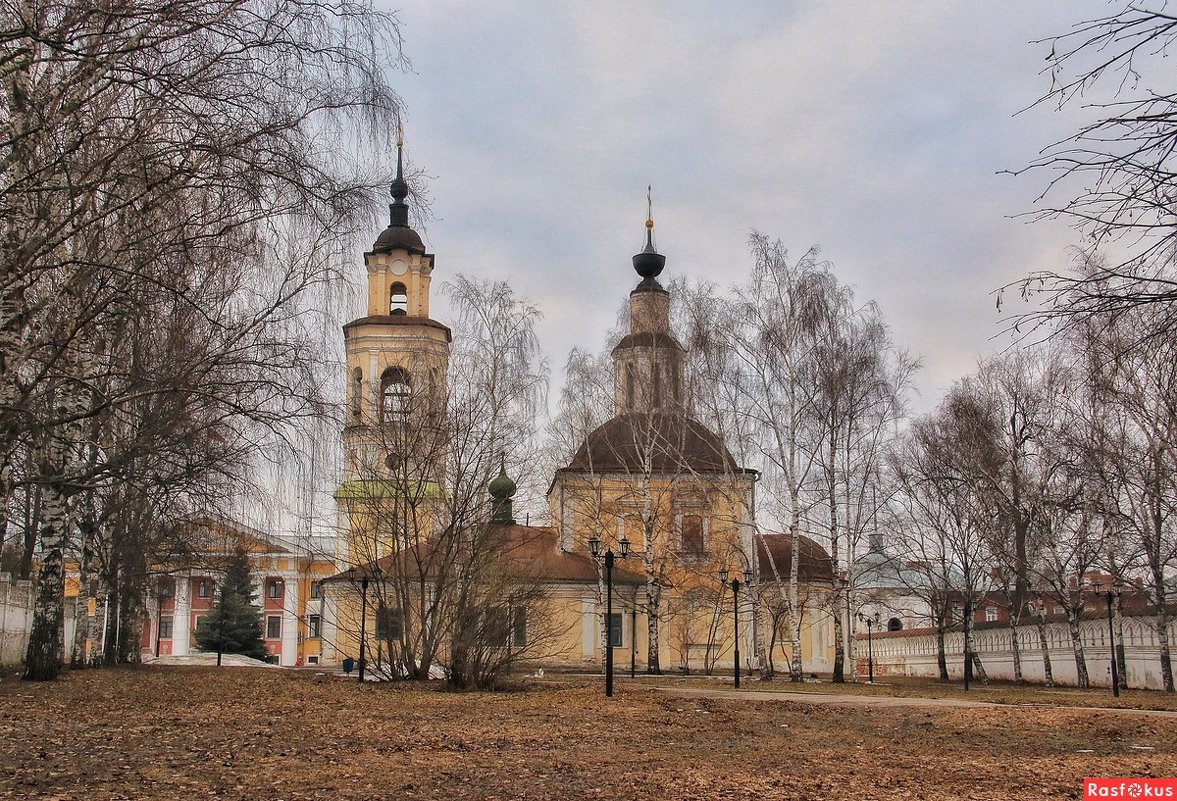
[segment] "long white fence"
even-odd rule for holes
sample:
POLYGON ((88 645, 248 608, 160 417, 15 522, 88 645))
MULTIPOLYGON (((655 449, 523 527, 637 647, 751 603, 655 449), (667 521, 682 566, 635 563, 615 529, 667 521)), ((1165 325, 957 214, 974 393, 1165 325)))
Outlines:
MULTIPOLYGON (((873 653, 875 676, 938 677, 937 646, 935 632, 878 632, 869 645, 873 653)), ((1160 647, 1154 617, 1124 617, 1123 634, 1128 686, 1133 688, 1162 689, 1160 647)), ((973 631, 973 649, 978 655, 989 679, 1012 680, 1014 676, 1010 629, 1006 626, 973 631)), ((1080 633, 1091 686, 1111 687, 1110 641, 1107 621, 1093 620, 1080 621, 1080 633)), ((1076 685, 1078 675, 1069 627, 1065 622, 1046 625, 1048 648, 1054 682, 1061 685, 1076 685)), ((1023 677, 1029 682, 1044 682, 1044 671, 1037 626, 1019 626, 1017 632, 1023 677)), ((945 635, 945 649, 950 677, 960 680, 963 676, 963 632, 950 632, 945 635)), ((859 674, 866 675, 868 663, 868 640, 860 634, 853 647, 859 674)), ((1168 641, 1177 645, 1177 621, 1171 621, 1168 641)))

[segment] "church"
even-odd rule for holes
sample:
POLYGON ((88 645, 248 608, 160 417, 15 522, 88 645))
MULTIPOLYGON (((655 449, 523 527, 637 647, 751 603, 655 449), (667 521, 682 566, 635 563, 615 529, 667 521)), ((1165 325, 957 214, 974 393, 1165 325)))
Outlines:
MULTIPOLYGON (((513 482, 503 467, 483 480, 480 523, 452 541, 467 545, 494 536, 494 552, 507 555, 481 612, 460 622, 442 623, 442 598, 486 574, 486 566, 437 561, 454 523, 445 510, 454 505, 446 470, 454 457, 446 406, 452 332, 430 316, 430 286, 436 260, 410 225, 400 145, 388 225, 364 256, 367 279, 367 315, 343 325, 348 389, 344 405, 342 480, 336 491, 339 530, 336 575, 323 582, 320 665, 355 659, 402 676, 422 661, 445 664, 457 642, 452 626, 475 626, 480 644, 488 640, 537 666, 597 669, 610 651, 618 671, 731 673, 738 647, 742 671, 754 671, 765 658, 786 667, 789 639, 765 576, 788 576, 789 537, 759 531, 755 518, 756 471, 738 464, 720 437, 692 416, 692 401, 684 375, 687 352, 671 330, 671 294, 659 281, 667 260, 655 247, 652 214, 645 222, 645 247, 631 259, 638 280, 629 295, 629 330, 613 350, 613 417, 587 435, 570 460, 552 475, 547 492, 550 526, 521 525, 512 517, 513 482)), ((826 672, 832 663, 832 622, 821 601, 829 594, 829 558, 816 542, 805 540, 800 571, 810 605, 803 613, 802 659, 807 672, 826 672)))

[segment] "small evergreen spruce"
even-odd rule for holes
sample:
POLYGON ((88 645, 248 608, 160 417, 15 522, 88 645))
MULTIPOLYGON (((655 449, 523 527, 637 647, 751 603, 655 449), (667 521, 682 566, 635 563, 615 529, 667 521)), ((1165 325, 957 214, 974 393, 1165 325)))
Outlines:
POLYGON ((225 574, 219 598, 209 613, 201 619, 195 634, 197 646, 204 651, 216 652, 221 642, 221 652, 239 654, 265 661, 267 655, 262 638, 262 611, 251 603, 253 594, 247 552, 244 546, 239 545, 231 555, 225 574))

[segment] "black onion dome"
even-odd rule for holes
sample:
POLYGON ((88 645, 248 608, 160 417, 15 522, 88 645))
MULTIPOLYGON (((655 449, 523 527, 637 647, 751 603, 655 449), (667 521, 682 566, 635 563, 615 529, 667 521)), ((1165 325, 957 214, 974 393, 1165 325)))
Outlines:
POLYGON ((685 416, 658 412, 650 413, 639 412, 620 415, 608 421, 589 434, 565 470, 598 472, 661 473, 742 473, 735 460, 718 436, 698 421, 685 416))
POLYGON ((655 250, 652 240, 652 220, 647 220, 647 239, 645 248, 639 253, 632 257, 633 266, 638 275, 651 282, 662 272, 665 266, 666 257, 655 250))
POLYGON ((373 246, 372 252, 385 254, 397 249, 403 249, 412 253, 425 254, 425 248, 420 236, 408 225, 408 207, 405 201, 409 193, 409 187, 403 176, 403 163, 402 146, 398 141, 398 161, 396 175, 390 187, 390 191, 393 201, 390 205, 390 224, 379 236, 373 246))

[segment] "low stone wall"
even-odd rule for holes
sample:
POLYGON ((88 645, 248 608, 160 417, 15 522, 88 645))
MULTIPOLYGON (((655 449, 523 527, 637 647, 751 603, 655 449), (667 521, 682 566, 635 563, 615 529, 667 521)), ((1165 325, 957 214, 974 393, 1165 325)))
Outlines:
MULTIPOLYGON (((13 580, 8 574, 0 574, 0 666, 15 665, 23 662, 27 649, 29 632, 31 628, 35 598, 35 593, 31 582, 27 580, 13 580)), ((65 607, 65 641, 67 654, 73 641, 74 621, 73 602, 66 602, 65 607)))
MULTIPOLYGON (((872 644, 875 678, 889 676, 938 677, 936 633, 922 630, 909 632, 881 632, 874 635, 872 644)), ((1133 688, 1162 689, 1160 650, 1154 617, 1125 617, 1123 624, 1128 687, 1133 688)), ((979 657, 989 678, 1005 680, 1014 679, 1009 627, 974 630, 972 647, 979 657)), ((1092 686, 1111 687, 1109 632, 1106 620, 1085 620, 1079 624, 1088 673, 1092 686)), ((1066 623, 1047 624, 1048 650, 1055 684, 1077 685, 1077 672, 1069 628, 1066 623)), ((1018 631, 1023 676, 1028 681, 1041 683, 1045 678, 1037 627, 1019 626, 1018 631)), ((945 635, 945 648, 950 678, 963 679, 963 632, 952 632, 945 635)), ((854 645, 856 668, 860 676, 866 676, 868 668, 868 641, 860 633, 854 645)), ((1177 621, 1170 623, 1169 642, 1177 644, 1177 621)))

